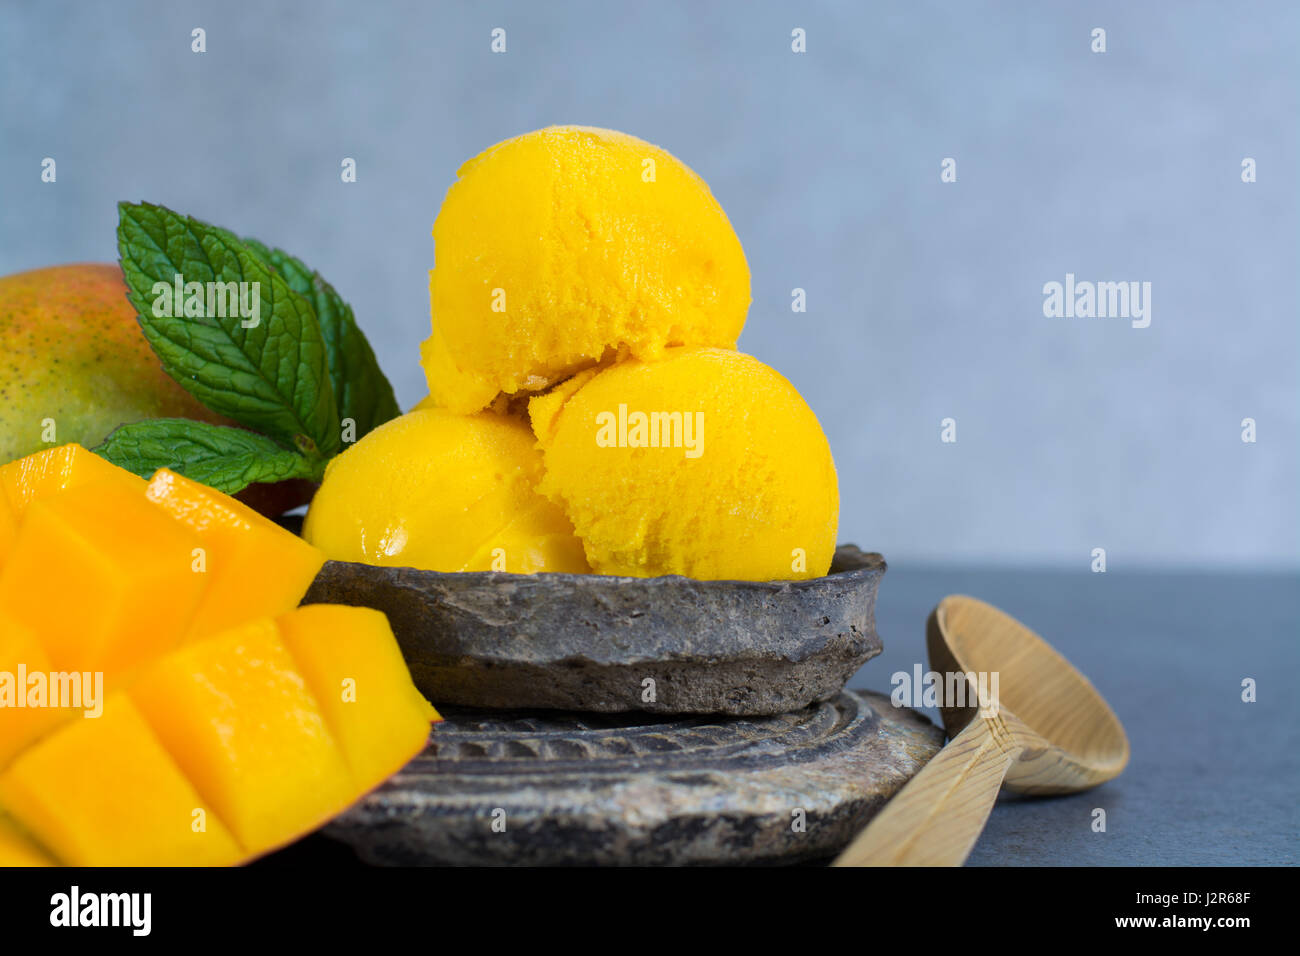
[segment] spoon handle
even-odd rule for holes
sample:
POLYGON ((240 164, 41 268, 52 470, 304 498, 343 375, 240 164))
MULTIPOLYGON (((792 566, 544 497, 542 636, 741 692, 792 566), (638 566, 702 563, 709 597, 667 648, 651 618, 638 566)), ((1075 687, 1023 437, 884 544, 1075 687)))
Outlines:
POLYGON ((1022 748, 1009 728, 997 714, 986 717, 977 716, 884 806, 848 848, 834 862, 833 866, 961 866, 981 833, 1008 770, 1022 748))

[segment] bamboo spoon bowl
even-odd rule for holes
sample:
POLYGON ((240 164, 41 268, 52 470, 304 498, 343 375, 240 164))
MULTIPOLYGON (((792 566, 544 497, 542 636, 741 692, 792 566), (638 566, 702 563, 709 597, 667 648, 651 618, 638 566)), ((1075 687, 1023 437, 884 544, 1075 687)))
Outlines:
POLYGON ((978 838, 1002 784, 1024 794, 1063 794, 1089 789, 1116 777, 1128 763, 1130 747, 1121 723, 1092 684, 1042 638, 999 609, 969 596, 948 596, 934 610, 927 621, 927 649, 932 671, 955 677, 945 682, 940 712, 951 742, 887 804, 834 864, 838 866, 893 865, 961 865, 978 838))

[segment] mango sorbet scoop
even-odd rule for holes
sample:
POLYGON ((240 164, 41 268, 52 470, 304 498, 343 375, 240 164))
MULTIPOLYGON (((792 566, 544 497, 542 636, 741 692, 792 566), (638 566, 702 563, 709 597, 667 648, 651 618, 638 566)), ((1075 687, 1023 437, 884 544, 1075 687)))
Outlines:
POLYGON ((375 610, 327 605, 297 606, 325 558, 319 551, 235 500, 163 468, 148 483, 76 445, 67 444, 0 467, 0 865, 205 865, 238 863, 291 841, 331 818, 401 767, 424 746, 435 711, 415 689, 385 616, 375 610))
POLYGON ((433 225, 435 263, 429 281, 433 333, 423 346, 423 362, 434 404, 463 414, 487 408, 499 394, 535 393, 597 363, 621 357, 653 359, 670 346, 702 345, 734 348, 751 301, 749 269, 738 237, 704 180, 671 154, 638 138, 610 130, 577 126, 553 126, 503 141, 462 165, 433 225))
POLYGON ((303 529, 304 537, 331 559, 383 566, 413 567, 442 572, 483 571, 584 573, 590 570, 571 523, 560 508, 535 491, 542 474, 542 458, 531 430, 521 418, 489 412, 461 416, 439 408, 421 407, 375 429, 329 463, 323 482, 311 505, 303 529))
POLYGON ((542 451, 544 471, 537 490, 568 516, 595 572, 642 577, 677 574, 699 579, 792 580, 826 575, 834 553, 839 504, 837 476, 828 442, 813 411, 784 376, 752 357, 729 349, 675 347, 654 362, 626 361, 581 375, 530 402, 531 422, 542 451))

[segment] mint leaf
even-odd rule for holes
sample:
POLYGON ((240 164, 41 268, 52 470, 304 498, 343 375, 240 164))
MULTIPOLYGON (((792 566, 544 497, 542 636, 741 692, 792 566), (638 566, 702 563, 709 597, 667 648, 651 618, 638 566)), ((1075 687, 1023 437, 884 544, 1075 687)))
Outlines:
POLYGON ((311 303, 232 233, 150 203, 119 203, 118 246, 129 295, 145 334, 168 374, 210 409, 296 449, 314 461, 322 461, 341 450, 339 416, 331 381, 324 337, 311 303), (154 292, 155 282, 172 286, 178 273, 185 283, 242 283, 246 298, 258 283, 258 324, 244 329, 238 309, 234 315, 185 315, 181 303, 169 302, 154 292), (162 306, 163 315, 156 314, 155 304, 162 306))
POLYGON ((227 494, 234 494, 256 482, 276 482, 297 478, 320 480, 320 469, 301 454, 280 446, 265 436, 240 429, 183 419, 172 418, 145 420, 120 426, 94 451, 105 459, 146 479, 163 466, 227 494))
POLYGON ((392 387, 383 373, 368 341, 356 322, 352 309, 320 274, 283 250, 270 248, 255 240, 245 238, 244 243, 285 279, 291 289, 311 302, 320 325, 327 353, 331 381, 337 403, 340 420, 351 418, 355 423, 358 440, 375 427, 402 414, 392 387))

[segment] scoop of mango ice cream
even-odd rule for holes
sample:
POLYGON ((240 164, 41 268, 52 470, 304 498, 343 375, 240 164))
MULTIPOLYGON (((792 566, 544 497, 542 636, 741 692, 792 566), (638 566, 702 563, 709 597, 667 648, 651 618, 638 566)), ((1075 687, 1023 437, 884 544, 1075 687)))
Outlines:
POLYGON ((785 377, 747 354, 716 348, 681 348, 667 350, 659 362, 628 361, 582 373, 529 403, 530 416, 545 458, 545 471, 538 489, 565 511, 583 542, 591 569, 601 573, 640 576, 679 574, 701 579, 775 580, 818 577, 828 572, 835 546, 838 516, 837 476, 828 443, 812 410, 785 377))
POLYGON ((538 392, 581 370, 615 358, 655 359, 669 346, 703 345, 734 348, 751 301, 750 276, 743 249, 726 215, 703 180, 668 152, 625 133, 586 127, 556 125, 504 141, 464 164, 446 197, 433 229, 436 264, 429 277, 433 335, 422 346, 422 361, 436 405, 467 413, 488 407, 500 393, 538 392))
POLYGON ((303 536, 332 559, 378 565, 413 567, 438 571, 589 572, 581 544, 560 508, 534 491, 542 471, 542 458, 526 422, 488 412, 464 416, 441 409, 414 410, 377 428, 330 462, 304 523, 303 536))

